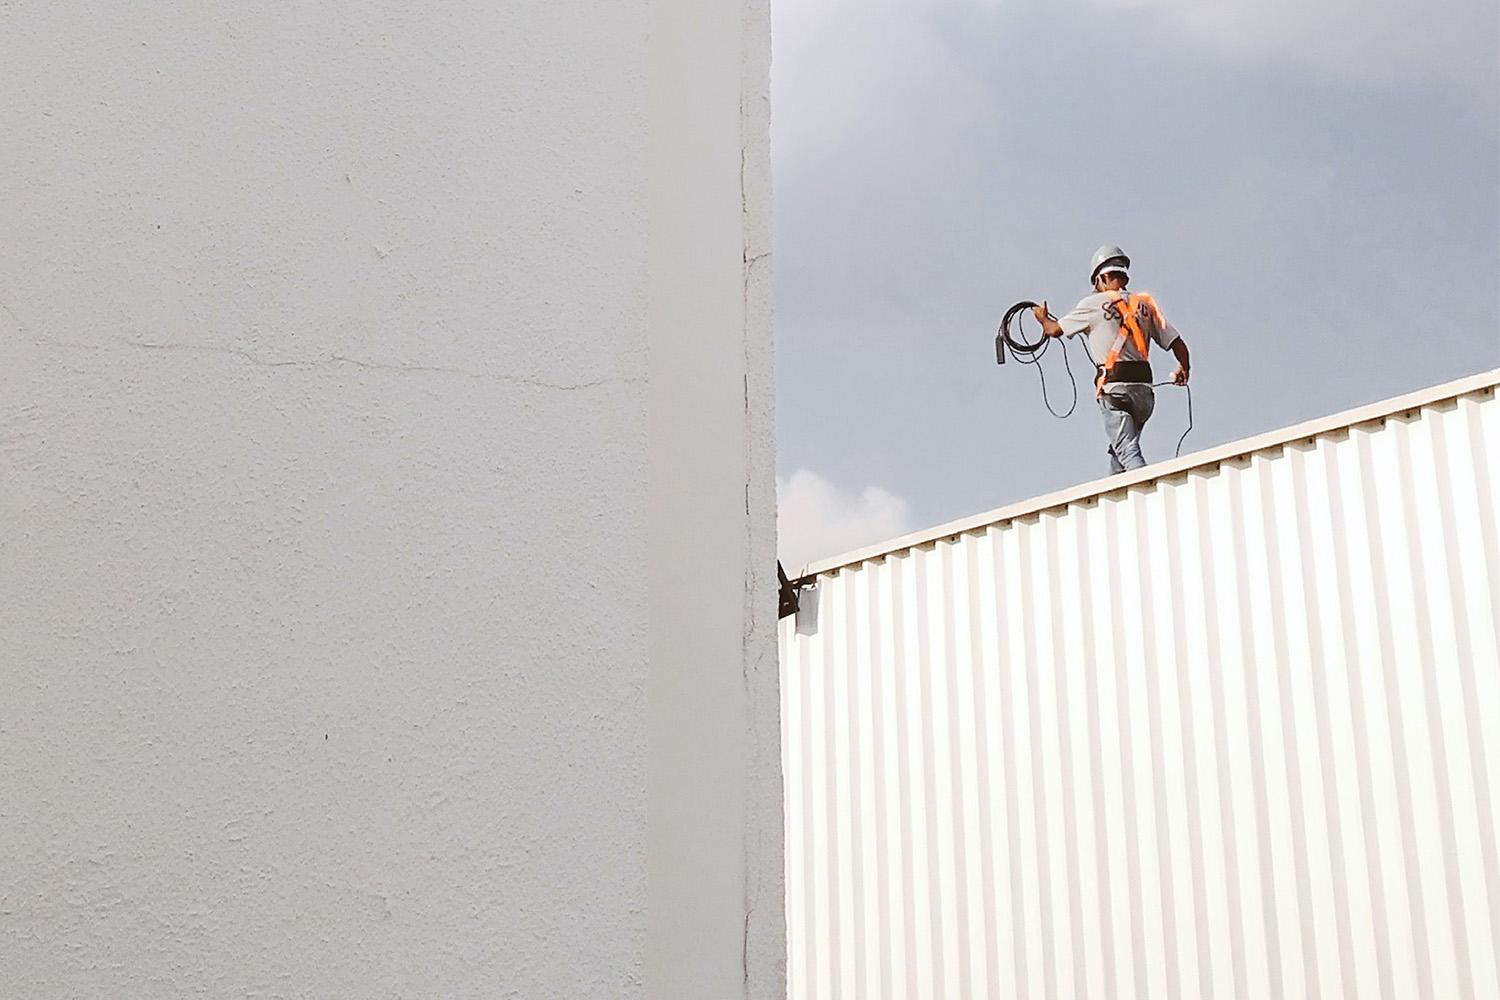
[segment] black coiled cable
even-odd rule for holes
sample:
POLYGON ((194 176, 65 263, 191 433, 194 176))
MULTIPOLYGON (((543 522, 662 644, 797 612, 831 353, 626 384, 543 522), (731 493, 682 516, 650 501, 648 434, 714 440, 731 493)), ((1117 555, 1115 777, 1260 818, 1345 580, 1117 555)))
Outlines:
POLYGON ((1028 342, 1011 333, 1011 322, 1020 314, 1036 307, 1037 303, 1023 300, 1012 305, 1003 316, 996 339, 996 355, 998 364, 1004 364, 1007 347, 1019 363, 1037 366, 1045 405, 1052 416, 1062 419, 1071 415, 1077 407, 1078 395, 1076 379, 1071 371, 1065 344, 1062 349, 1064 363, 1072 388, 1072 402, 1065 412, 1059 413, 1051 404, 1047 389, 1044 371, 1040 366, 1040 361, 1052 340, 1043 331, 1036 342, 1028 342))

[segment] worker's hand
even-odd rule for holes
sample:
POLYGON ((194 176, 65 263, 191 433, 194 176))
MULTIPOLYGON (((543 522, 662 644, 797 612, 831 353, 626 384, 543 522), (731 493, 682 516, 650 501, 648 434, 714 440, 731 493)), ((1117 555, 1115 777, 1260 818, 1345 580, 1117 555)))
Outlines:
POLYGON ((1173 384, 1179 386, 1183 386, 1187 385, 1189 378, 1189 370, 1183 366, 1179 366, 1174 373, 1172 379, 1173 384))
POLYGON ((1059 337, 1063 335, 1063 331, 1058 323, 1052 318, 1045 301, 1040 305, 1032 307, 1033 314, 1041 326, 1045 337, 1059 337))

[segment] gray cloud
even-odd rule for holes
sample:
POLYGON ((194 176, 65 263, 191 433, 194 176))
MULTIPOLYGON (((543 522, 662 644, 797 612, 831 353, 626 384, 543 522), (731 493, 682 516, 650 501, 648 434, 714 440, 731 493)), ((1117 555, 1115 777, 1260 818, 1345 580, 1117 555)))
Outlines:
POLYGON ((1204 44, 1241 58, 1289 57, 1315 69, 1330 71, 1356 80, 1398 83, 1415 75, 1447 79, 1468 87, 1492 79, 1496 37, 1500 34, 1500 7, 1490 0, 1438 0, 1422 4, 1403 0, 1089 0, 1094 7, 1137 14, 1195 44, 1204 44))

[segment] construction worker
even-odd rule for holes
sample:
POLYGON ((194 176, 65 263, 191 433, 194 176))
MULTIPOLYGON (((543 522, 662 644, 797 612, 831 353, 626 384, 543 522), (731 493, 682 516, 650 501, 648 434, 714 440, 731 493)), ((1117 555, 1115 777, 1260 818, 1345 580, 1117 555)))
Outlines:
POLYGON ((1096 392, 1107 435, 1111 474, 1142 467, 1146 464, 1140 449, 1140 433, 1155 408, 1152 372, 1148 359, 1150 340, 1172 351, 1179 364, 1171 380, 1176 385, 1187 385, 1190 367, 1188 348, 1148 293, 1128 293, 1130 258, 1117 246, 1101 246, 1092 257, 1091 281, 1095 290, 1059 321, 1049 316, 1045 302, 1032 310, 1048 337, 1087 335, 1090 353, 1097 363, 1096 392))

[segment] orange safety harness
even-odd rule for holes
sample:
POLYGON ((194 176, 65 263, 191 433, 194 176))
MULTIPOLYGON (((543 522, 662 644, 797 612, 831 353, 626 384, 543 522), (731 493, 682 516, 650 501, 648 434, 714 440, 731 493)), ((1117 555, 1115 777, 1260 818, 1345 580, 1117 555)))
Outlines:
POLYGON ((1151 317, 1157 325, 1157 329, 1165 329, 1166 324, 1160 309, 1148 293, 1123 294, 1115 290, 1107 292, 1120 314, 1121 323, 1117 336, 1107 353, 1096 379, 1096 398, 1102 396, 1109 375, 1117 363, 1128 333, 1143 361, 1149 358, 1149 340, 1140 323, 1143 307, 1149 308, 1151 317))

